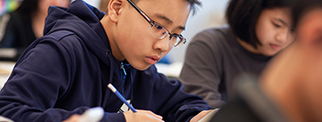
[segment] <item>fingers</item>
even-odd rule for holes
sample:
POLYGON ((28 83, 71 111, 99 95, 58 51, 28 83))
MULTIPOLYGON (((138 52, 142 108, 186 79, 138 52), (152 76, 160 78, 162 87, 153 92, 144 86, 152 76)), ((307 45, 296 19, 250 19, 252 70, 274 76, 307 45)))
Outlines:
POLYGON ((73 115, 67 119, 62 122, 77 122, 79 120, 80 116, 81 115, 75 114, 73 115))
POLYGON ((213 109, 215 110, 206 110, 202 111, 190 120, 190 122, 197 122, 201 120, 202 119, 210 121, 208 119, 210 118, 204 118, 205 116, 209 117, 207 115, 209 114, 211 118, 214 114, 215 114, 218 109, 213 109))
POLYGON ((165 122, 162 119, 163 117, 152 112, 147 110, 137 110, 137 112, 135 113, 131 112, 133 111, 128 111, 123 113, 127 122, 137 122, 142 121, 157 122, 165 122))
POLYGON ((156 114, 151 111, 141 110, 137 110, 143 113, 146 113, 155 117, 162 120, 164 118, 161 116, 156 114))

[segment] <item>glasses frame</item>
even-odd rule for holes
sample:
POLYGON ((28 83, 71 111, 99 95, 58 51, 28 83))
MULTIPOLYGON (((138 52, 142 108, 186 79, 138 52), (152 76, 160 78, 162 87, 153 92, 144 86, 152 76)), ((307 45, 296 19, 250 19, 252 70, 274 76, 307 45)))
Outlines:
MULTIPOLYGON (((171 34, 168 30, 167 28, 166 28, 162 25, 156 22, 151 19, 134 3, 130 0, 127 0, 140 14, 151 26, 151 27, 154 26, 155 23, 159 24, 161 26, 167 31, 170 36, 170 37, 169 41, 170 43, 170 39, 171 40, 173 36, 179 36, 177 37, 181 39, 180 40, 179 44, 174 45, 170 44, 169 42, 169 44, 174 47, 179 47, 184 44, 186 43, 186 39, 180 34, 180 35, 175 33, 171 34), (181 41, 185 41, 184 42, 180 44, 181 41)), ((168 35, 166 35, 162 37, 158 37, 156 38, 162 39, 166 37, 168 35)), ((151 33, 153 36, 155 35, 151 33)))

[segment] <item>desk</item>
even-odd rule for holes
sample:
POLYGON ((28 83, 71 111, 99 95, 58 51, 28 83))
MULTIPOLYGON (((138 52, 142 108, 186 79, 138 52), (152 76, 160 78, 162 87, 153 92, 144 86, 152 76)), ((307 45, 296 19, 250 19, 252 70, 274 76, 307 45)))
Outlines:
POLYGON ((0 89, 1 89, 9 77, 13 68, 15 64, 15 62, 12 62, 0 61, 0 89))
POLYGON ((181 72, 181 70, 183 66, 183 62, 175 62, 170 64, 166 64, 158 63, 154 65, 156 66, 159 73, 163 73, 165 75, 170 78, 178 78, 181 72))

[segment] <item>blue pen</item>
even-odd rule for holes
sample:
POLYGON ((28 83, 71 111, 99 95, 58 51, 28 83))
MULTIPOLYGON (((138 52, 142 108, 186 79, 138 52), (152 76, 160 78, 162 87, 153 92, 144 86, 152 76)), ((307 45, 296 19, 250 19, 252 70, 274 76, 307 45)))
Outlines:
POLYGON ((119 97, 119 99, 125 103, 133 112, 137 112, 133 106, 126 101, 126 100, 117 90, 110 82, 108 85, 107 85, 110 90, 111 88, 111 92, 112 91, 117 95, 115 96, 119 97))

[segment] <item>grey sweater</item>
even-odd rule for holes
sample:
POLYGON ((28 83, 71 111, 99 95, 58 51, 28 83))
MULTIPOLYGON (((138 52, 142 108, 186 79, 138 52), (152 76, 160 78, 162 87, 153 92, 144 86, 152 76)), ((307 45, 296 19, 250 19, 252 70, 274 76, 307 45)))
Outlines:
POLYGON ((249 73, 253 75, 258 76, 267 63, 271 58, 266 56, 255 54, 248 51, 239 44, 231 30, 225 27, 223 28, 214 28, 206 30, 198 34, 193 38, 188 47, 186 52, 185 61, 179 78, 185 86, 185 90, 186 92, 198 95, 204 98, 211 106, 215 108, 220 107, 226 103, 226 101, 233 97, 235 93, 235 89, 233 87, 233 82, 236 77, 242 73, 249 73))

